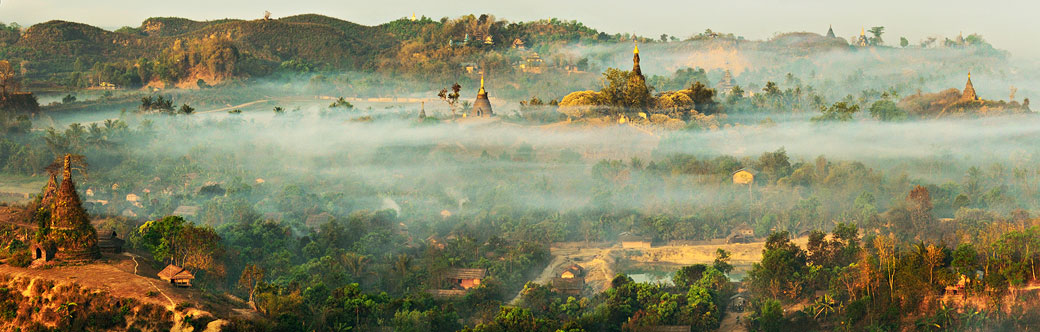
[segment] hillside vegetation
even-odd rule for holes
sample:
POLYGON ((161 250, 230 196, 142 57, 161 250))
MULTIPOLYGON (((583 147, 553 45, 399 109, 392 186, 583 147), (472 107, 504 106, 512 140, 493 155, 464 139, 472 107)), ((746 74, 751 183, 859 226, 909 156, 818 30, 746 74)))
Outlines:
MULTIPOLYGON (((0 40, 0 58, 10 59, 30 82, 69 87, 87 87, 106 82, 122 87, 137 87, 150 84, 196 84, 199 78, 210 84, 232 77, 265 76, 277 70, 304 72, 322 70, 376 70, 444 73, 455 70, 460 62, 478 60, 475 54, 509 50, 514 39, 524 40, 530 48, 556 43, 611 42, 632 38, 626 35, 608 35, 572 21, 546 20, 524 23, 511 23, 486 15, 446 19, 397 20, 376 26, 367 26, 317 14, 304 14, 276 19, 195 21, 182 18, 162 17, 146 19, 139 27, 126 27, 113 31, 73 22, 53 21, 37 24, 23 30, 5 28, 0 40), (484 42, 490 36, 492 43, 484 42)), ((508 66, 499 54, 497 60, 508 66)))

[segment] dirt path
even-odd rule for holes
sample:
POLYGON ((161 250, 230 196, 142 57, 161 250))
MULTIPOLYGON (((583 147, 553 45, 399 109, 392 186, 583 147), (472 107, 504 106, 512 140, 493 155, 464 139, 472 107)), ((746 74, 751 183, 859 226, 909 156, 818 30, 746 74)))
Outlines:
POLYGON ((727 312, 726 315, 720 323, 720 327, 716 331, 747 331, 743 323, 747 317, 747 313, 743 312, 727 312))
POLYGON ((235 109, 242 108, 253 105, 261 103, 270 102, 270 99, 262 99, 237 105, 211 110, 199 112, 196 112, 196 114, 212 113, 216 112, 227 111, 235 109))
MULTIPOLYGON (((156 286, 154 282, 150 280, 146 280, 158 293, 162 295, 168 300, 170 304, 168 307, 168 309, 172 310, 176 308, 176 303, 164 292, 160 288, 156 286)), ((134 268, 133 273, 138 276, 138 270, 139 264, 136 258, 136 256, 131 253, 125 252, 122 254, 131 258, 134 263, 134 268)))
MULTIPOLYGON (((566 258, 562 256, 554 256, 552 261, 546 266, 536 279, 532 280, 533 282, 544 285, 548 285, 553 277, 555 272, 559 266, 566 262, 566 258)), ((517 304, 521 297, 521 293, 524 292, 522 288, 513 299, 508 302, 511 306, 517 304)))
POLYGON ((136 259, 128 260, 119 260, 120 255, 111 255, 107 263, 96 263, 74 266, 56 266, 40 269, 30 269, 13 267, 9 265, 0 265, 0 273, 16 277, 48 279, 58 283, 64 282, 77 284, 86 288, 105 290, 115 297, 135 298, 141 301, 163 306, 174 305, 179 302, 189 302, 193 296, 189 294, 178 294, 171 286, 152 282, 151 278, 140 276, 132 271, 136 268, 136 259), (154 289, 159 290, 164 298, 149 297, 146 293, 154 289))

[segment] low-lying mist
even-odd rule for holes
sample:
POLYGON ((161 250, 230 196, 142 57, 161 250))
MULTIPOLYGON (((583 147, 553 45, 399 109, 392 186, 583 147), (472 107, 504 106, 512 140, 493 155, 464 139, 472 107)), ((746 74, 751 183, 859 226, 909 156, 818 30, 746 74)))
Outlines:
MULTIPOLYGON (((970 167, 1002 167, 1030 173, 1022 185, 1035 186, 1040 119, 1030 116, 889 123, 866 120, 841 124, 818 124, 792 119, 775 124, 727 126, 718 130, 651 133, 625 125, 592 126, 566 125, 536 126, 512 122, 509 118, 444 121, 417 121, 418 108, 401 106, 367 110, 332 110, 309 103, 280 114, 261 109, 235 114, 220 112, 187 116, 123 115, 134 126, 145 126, 149 135, 127 143, 129 158, 105 159, 104 154, 88 156, 93 167, 102 169, 83 188, 132 184, 131 193, 147 189, 157 198, 160 191, 187 191, 189 195, 175 195, 167 203, 169 210, 180 204, 210 204, 195 198, 189 184, 217 184, 229 189, 240 188, 237 194, 260 213, 295 213, 301 219, 321 211, 344 215, 356 209, 392 209, 407 220, 417 221, 449 215, 490 217, 504 213, 564 213, 578 211, 609 214, 625 210, 676 216, 696 214, 708 224, 748 218, 742 201, 748 194, 748 187, 729 184, 729 173, 743 167, 754 167, 762 154, 784 149, 795 169, 800 163, 813 164, 819 155, 863 173, 848 181, 870 181, 881 173, 896 197, 911 183, 941 184, 961 182, 970 167), (326 205, 303 201, 300 206, 286 206, 281 200, 293 190, 322 198, 326 205), (707 171, 683 171, 694 159, 726 168, 707 171), (717 207, 715 214, 703 215, 706 207, 717 207), (867 169, 858 170, 851 162, 861 162, 867 169)), ((754 193, 770 209, 791 209, 810 197, 824 195, 793 186, 754 193)), ((827 209, 846 210, 861 190, 876 191, 868 185, 835 188, 843 194, 819 198, 827 209)), ((1023 198, 1016 207, 1038 209, 1035 201, 1023 198)), ((878 203, 880 207, 897 204, 898 199, 878 203)), ((200 215, 201 222, 220 223, 200 215)))

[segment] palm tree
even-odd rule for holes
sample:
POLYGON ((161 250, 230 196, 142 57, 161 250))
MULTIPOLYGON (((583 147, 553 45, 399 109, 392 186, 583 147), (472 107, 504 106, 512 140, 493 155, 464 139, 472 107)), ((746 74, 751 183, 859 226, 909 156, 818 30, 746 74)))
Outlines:
POLYGON ((368 257, 366 256, 351 252, 347 252, 341 256, 341 260, 344 265, 349 269, 354 277, 360 277, 364 271, 369 261, 368 257))

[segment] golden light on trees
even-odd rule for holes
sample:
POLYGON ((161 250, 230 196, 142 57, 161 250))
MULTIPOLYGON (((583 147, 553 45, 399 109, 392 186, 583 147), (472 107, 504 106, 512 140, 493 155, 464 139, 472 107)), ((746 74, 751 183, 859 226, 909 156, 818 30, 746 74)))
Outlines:
POLYGON ((0 89, 5 96, 8 92, 8 88, 12 86, 13 80, 15 76, 15 72, 11 65, 9 61, 5 60, 0 60, 0 89))

